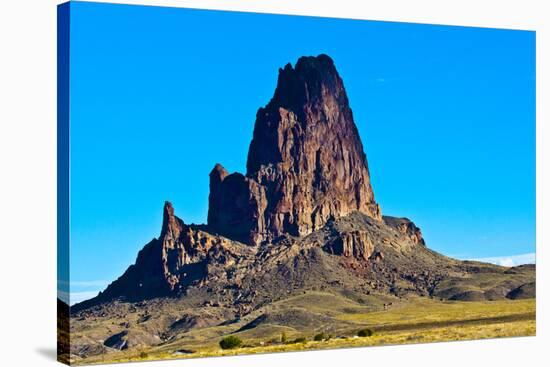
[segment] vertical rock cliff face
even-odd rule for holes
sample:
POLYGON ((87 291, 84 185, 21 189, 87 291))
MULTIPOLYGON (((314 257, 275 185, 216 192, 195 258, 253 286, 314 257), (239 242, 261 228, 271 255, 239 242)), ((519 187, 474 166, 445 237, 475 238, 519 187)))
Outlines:
POLYGON ((239 173, 230 174, 218 163, 210 174, 210 187, 208 221, 208 226, 216 232, 235 240, 249 244, 257 244, 265 239, 265 220, 264 215, 267 205, 266 188, 254 180, 239 173))
POLYGON ((328 242, 324 247, 325 250, 330 253, 336 255, 341 255, 345 257, 353 257, 360 260, 368 260, 373 255, 374 249, 374 245, 367 232, 363 231, 354 231, 347 233, 341 233, 331 241, 328 242))
POLYGON ((343 83, 331 59, 325 55, 314 57, 301 57, 293 68, 290 64, 279 70, 278 83, 272 100, 257 113, 253 136, 249 149, 246 176, 236 173, 229 175, 222 166, 216 165, 210 176, 210 192, 208 224, 211 229, 225 236, 250 244, 257 244, 263 241, 270 241, 285 233, 297 236, 305 235, 322 227, 329 219, 344 216, 354 211, 359 211, 381 221, 380 209, 374 198, 366 157, 353 117, 343 83))

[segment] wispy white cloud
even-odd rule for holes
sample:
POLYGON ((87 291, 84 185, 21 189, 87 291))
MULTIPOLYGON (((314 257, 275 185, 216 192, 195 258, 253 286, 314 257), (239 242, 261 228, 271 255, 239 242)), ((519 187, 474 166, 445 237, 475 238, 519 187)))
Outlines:
POLYGON ((78 281, 74 281, 58 280, 58 284, 62 286, 66 286, 70 284, 71 287, 103 287, 108 286, 109 282, 105 280, 92 280, 78 281))
POLYGON ((71 287, 106 287, 109 283, 108 281, 102 280, 93 280, 89 281, 71 281, 70 283, 71 287))
POLYGON ((75 304, 94 297, 98 295, 99 291, 85 291, 83 292, 71 292, 70 295, 70 305, 74 305, 75 304))
POLYGON ((490 263, 502 266, 510 267, 515 266, 526 264, 536 264, 536 253, 527 253, 525 254, 506 256, 501 256, 481 258, 467 258, 463 260, 470 260, 483 262, 490 263))
POLYGON ((58 298, 71 305, 94 297, 110 283, 104 280, 94 280, 74 281, 58 280, 58 298))
POLYGON ((73 292, 67 292, 58 290, 57 295, 59 299, 68 304, 73 305, 75 304, 94 297, 98 295, 99 291, 95 291, 73 292))
POLYGON ((394 82, 399 81, 399 78, 390 76, 374 76, 368 80, 371 82, 376 83, 383 83, 394 82))

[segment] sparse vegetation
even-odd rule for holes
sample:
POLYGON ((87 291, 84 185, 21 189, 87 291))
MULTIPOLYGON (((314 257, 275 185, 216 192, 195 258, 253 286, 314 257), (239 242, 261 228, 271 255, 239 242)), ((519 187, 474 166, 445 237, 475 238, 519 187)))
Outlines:
MULTIPOLYGON (((150 354, 151 358, 158 359, 191 358, 198 358, 216 356, 281 352, 341 348, 420 343, 476 339, 535 335, 535 320, 518 322, 482 325, 453 327, 427 330, 416 330, 393 333, 376 334, 368 338, 348 338, 342 339, 334 338, 323 343, 300 343, 259 346, 253 348, 226 350, 207 348, 194 354, 184 355, 175 355, 163 349, 150 354)), ((102 360, 100 356, 95 358, 95 363, 120 362, 126 362, 138 360, 130 354, 117 356, 109 360, 102 360)))
MULTIPOLYGON (((321 334, 320 329, 296 328, 297 334, 286 326, 267 323, 239 333, 238 337, 244 341, 241 347, 233 349, 220 349, 220 335, 228 336, 247 322, 204 328, 186 333, 193 342, 185 341, 181 339, 158 346, 136 350, 130 348, 123 351, 73 360, 74 364, 106 363, 158 359, 193 358, 216 356, 339 348, 434 342, 534 335, 536 330, 535 313, 535 299, 475 302, 443 301, 426 298, 412 298, 397 300, 374 294, 368 297, 367 305, 359 306, 355 303, 350 303, 349 298, 318 292, 311 292, 306 295, 302 295, 279 302, 276 306, 290 311, 295 308, 306 309, 321 315, 331 310, 333 319, 323 326, 324 331, 327 326, 335 336, 322 342, 307 342, 297 337, 307 335, 314 339, 315 334, 321 334), (374 333, 371 337, 348 337, 356 334, 363 328, 373 329, 374 333), (394 306, 388 310, 382 311, 382 303, 393 302, 394 306), (175 353, 181 350, 192 350, 194 353, 175 353), (140 351, 146 352, 148 356, 140 359, 140 351), (356 312, 350 313, 345 312, 350 308, 356 308, 356 312), (244 349, 245 340, 251 347, 244 349), (280 343, 283 338, 288 340, 284 343, 280 343)), ((138 318, 138 313, 125 315, 124 320, 132 322, 138 318)), ((95 325, 101 332, 107 323, 95 325)), ((76 333, 75 340, 80 336, 76 333)))
POLYGON ((238 348, 242 346, 242 341, 239 337, 232 335, 231 335, 222 339, 219 343, 220 347, 225 350, 226 349, 234 349, 238 348))
POLYGON ((285 344, 289 345, 293 344, 297 344, 306 343, 307 341, 308 340, 304 337, 298 337, 292 340, 287 341, 285 344))
POLYGON ((287 335, 284 331, 283 333, 282 331, 280 340, 282 344, 286 343, 288 340, 287 335))
POLYGON ((330 339, 330 336, 322 332, 315 335, 313 340, 316 341, 321 341, 330 339))
POLYGON ((362 329, 357 332, 357 336, 362 337, 369 337, 373 335, 373 330, 368 328, 363 328, 365 329, 362 329))

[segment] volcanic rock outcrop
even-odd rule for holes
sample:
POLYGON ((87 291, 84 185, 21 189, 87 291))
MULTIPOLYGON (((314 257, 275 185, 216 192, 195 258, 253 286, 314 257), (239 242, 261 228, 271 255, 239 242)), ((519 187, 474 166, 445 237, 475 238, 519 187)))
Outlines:
POLYGON ((420 244, 425 246, 425 242, 423 238, 421 230, 416 226, 413 222, 406 218, 398 218, 387 216, 383 217, 385 223, 395 229, 402 234, 408 237, 412 242, 416 244, 420 244))
MULTIPOLYGON (((451 299, 489 299, 531 297, 534 293, 534 266, 510 270, 492 265, 458 261, 441 255, 427 248, 420 229, 410 219, 384 216, 374 198, 366 157, 342 81, 331 59, 325 55, 300 58, 294 68, 289 64, 280 70, 276 90, 270 102, 258 111, 252 140, 249 148, 246 174, 230 173, 217 163, 210 173, 208 223, 204 225, 187 224, 175 215, 172 203, 165 202, 160 236, 152 240, 139 252, 135 263, 96 297, 71 307, 72 312, 86 318, 90 312, 100 316, 119 301, 137 303, 153 299, 162 300, 171 299, 188 312, 193 325, 209 325, 240 317, 292 294, 315 290, 369 294, 373 292, 400 297, 409 294, 451 299), (210 319, 194 311, 209 309, 210 319), (486 281, 481 281, 480 274, 489 274, 486 281)), ((116 342, 132 335, 120 334, 116 342)), ((177 320, 167 320, 168 326, 177 320)))
POLYGON ((106 290, 93 299, 79 304, 77 308, 85 308, 90 305, 122 297, 127 300, 133 301, 173 295, 191 283, 205 276, 207 271, 207 266, 210 261, 225 262, 228 258, 220 259, 221 253, 230 254, 233 241, 223 237, 212 235, 204 230, 204 226, 196 225, 186 225, 181 219, 174 215, 174 208, 170 202, 165 202, 163 213, 163 222, 160 236, 150 241, 138 254, 135 264, 130 266, 123 275, 108 286, 106 290))
POLYGON ((284 234, 303 236, 321 228, 330 220, 341 217, 358 210, 380 221, 381 215, 379 206, 375 201, 365 154, 342 81, 331 59, 324 54, 317 57, 301 57, 293 68, 289 63, 280 70, 276 89, 272 100, 257 112, 253 136, 249 149, 246 176, 238 173, 230 174, 219 164, 211 171, 208 225, 211 230, 224 236, 252 245, 273 240, 284 234))
POLYGON ((486 301, 534 298, 536 293, 535 264, 508 268, 484 263, 451 259, 427 248, 420 229, 409 219, 382 215, 372 190, 367 162, 342 81, 329 56, 301 57, 293 68, 290 64, 280 70, 275 94, 269 103, 258 111, 252 141, 249 148, 246 174, 230 173, 217 163, 210 173, 208 223, 204 225, 187 224, 175 215, 172 204, 165 201, 161 232, 138 252, 136 262, 96 297, 72 306, 61 307, 60 349, 68 361, 104 362, 104 355, 132 356, 151 347, 180 354, 193 353, 199 341, 210 342, 224 335, 248 332, 256 340, 271 340, 283 330, 310 336, 319 331, 345 336, 359 324, 334 316, 359 312, 384 311, 393 304, 406 305, 409 299, 428 297, 433 300, 486 301), (71 313, 69 323, 63 312, 71 313))
MULTIPOLYGON (((252 140, 249 148, 246 175, 228 172, 218 163, 210 173, 210 189, 207 225, 187 225, 175 215, 171 203, 165 202, 162 228, 159 238, 151 240, 139 253, 135 264, 129 267, 125 273, 94 299, 80 304, 76 309, 120 297, 129 300, 140 300, 176 294, 195 281, 203 279, 214 262, 211 257, 217 256, 226 261, 244 251, 236 242, 252 246, 280 241, 288 236, 299 238, 321 229, 329 222, 358 211, 377 221, 382 221, 380 209, 374 198, 366 157, 342 81, 330 56, 301 57, 293 68, 289 63, 280 70, 274 96, 266 106, 258 110, 252 140)), ((373 242, 365 232, 345 233, 324 247, 330 253, 366 260, 373 254, 373 242)))
POLYGON ((368 260, 373 254, 374 250, 374 246, 370 237, 367 231, 356 230, 354 231, 339 233, 339 235, 325 245, 324 249, 331 254, 340 255, 347 257, 353 257, 362 260, 368 260))

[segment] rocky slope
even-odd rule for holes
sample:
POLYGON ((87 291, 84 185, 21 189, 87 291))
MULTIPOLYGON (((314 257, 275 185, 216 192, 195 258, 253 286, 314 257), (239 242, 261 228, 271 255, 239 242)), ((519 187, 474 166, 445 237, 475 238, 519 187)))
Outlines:
MULTIPOLYGON (((208 219, 207 225, 189 225, 175 215, 172 203, 165 202, 160 236, 147 244, 139 253, 134 265, 96 297, 71 307, 75 328, 83 332, 72 345, 74 355, 102 354, 105 348, 117 349, 160 344, 196 329, 236 322, 268 309, 274 304, 307 292, 321 292, 356 299, 369 299, 365 303, 419 296, 452 300, 489 300, 527 298, 535 296, 535 266, 507 268, 486 264, 454 260, 430 250, 426 245, 420 229, 409 219, 384 216, 374 198, 367 162, 342 81, 329 56, 301 57, 293 68, 290 64, 279 71, 278 83, 273 98, 265 107, 259 109, 249 150, 246 175, 228 172, 218 163, 211 172, 208 219), (131 320, 114 327, 90 327, 121 318, 131 320), (105 340, 104 345, 89 341, 94 340, 105 340)), ((248 328, 283 318, 287 324, 326 321, 329 315, 303 314, 304 310, 293 309, 288 315, 273 314, 254 321, 248 328)))
MULTIPOLYGON (((478 301, 530 298, 535 296, 535 265, 506 268, 489 264, 450 259, 428 249, 414 224, 405 218, 384 217, 382 222, 358 211, 347 216, 330 221, 322 228, 304 237, 284 236, 275 244, 250 246, 183 225, 179 239, 155 242, 161 250, 157 258, 163 264, 175 266, 158 266, 157 273, 137 271, 149 252, 141 251, 135 265, 97 297, 72 307, 71 327, 72 331, 71 354, 80 358, 121 350, 163 345, 181 340, 197 344, 202 337, 201 330, 217 330, 229 332, 247 331, 261 339, 264 331, 274 327, 285 327, 279 330, 332 330, 337 333, 350 327, 346 322, 331 318, 331 311, 315 312, 308 309, 319 307, 330 310, 332 302, 349 303, 352 309, 379 311, 393 304, 398 305, 418 296, 439 300, 478 301), (308 304, 306 300, 317 294, 326 295, 319 301, 324 303, 308 304), (304 297, 299 306, 288 301, 304 297), (135 292, 136 288, 149 290, 135 292)), ((217 337, 205 331, 210 339, 217 337)))

